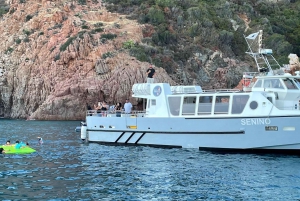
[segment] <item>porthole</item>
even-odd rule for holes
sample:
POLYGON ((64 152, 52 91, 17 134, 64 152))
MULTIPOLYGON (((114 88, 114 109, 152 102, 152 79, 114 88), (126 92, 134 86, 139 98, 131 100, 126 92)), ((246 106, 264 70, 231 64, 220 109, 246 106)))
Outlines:
POLYGON ((259 104, 255 101, 252 101, 250 104, 250 108, 253 110, 257 109, 258 105, 259 104))

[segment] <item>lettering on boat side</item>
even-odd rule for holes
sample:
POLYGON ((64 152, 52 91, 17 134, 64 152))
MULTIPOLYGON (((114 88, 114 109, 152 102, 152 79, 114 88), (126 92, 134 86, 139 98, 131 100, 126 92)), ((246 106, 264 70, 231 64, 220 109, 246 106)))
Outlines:
POLYGON ((241 125, 269 125, 271 122, 272 121, 268 118, 255 118, 253 119, 241 119, 241 125))
POLYGON ((155 96, 159 96, 161 94, 161 90, 162 91, 160 86, 155 86, 153 90, 153 95, 155 96))

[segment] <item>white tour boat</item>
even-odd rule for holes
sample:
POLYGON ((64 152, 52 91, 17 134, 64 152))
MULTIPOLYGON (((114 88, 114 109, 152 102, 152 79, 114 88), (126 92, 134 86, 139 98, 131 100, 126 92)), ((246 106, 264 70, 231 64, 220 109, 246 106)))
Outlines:
POLYGON ((215 90, 205 91, 199 86, 171 86, 167 83, 137 83, 132 86, 132 97, 146 100, 146 106, 143 112, 134 112, 130 114, 108 113, 102 116, 91 110, 87 111, 86 122, 81 128, 81 138, 90 142, 127 145, 138 145, 167 147, 194 148, 208 150, 260 151, 300 152, 300 77, 298 72, 296 76, 286 73, 281 70, 272 71, 271 59, 278 65, 272 54, 272 49, 262 49, 262 30, 245 37, 249 47, 248 53, 255 59, 259 73, 244 73, 244 90, 215 90))

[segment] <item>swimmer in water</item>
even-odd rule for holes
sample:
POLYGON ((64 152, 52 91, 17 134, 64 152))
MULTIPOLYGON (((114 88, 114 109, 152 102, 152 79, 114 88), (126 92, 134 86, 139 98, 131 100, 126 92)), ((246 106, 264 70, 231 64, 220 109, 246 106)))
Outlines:
POLYGON ((38 144, 41 145, 43 144, 43 139, 40 137, 38 137, 38 144))

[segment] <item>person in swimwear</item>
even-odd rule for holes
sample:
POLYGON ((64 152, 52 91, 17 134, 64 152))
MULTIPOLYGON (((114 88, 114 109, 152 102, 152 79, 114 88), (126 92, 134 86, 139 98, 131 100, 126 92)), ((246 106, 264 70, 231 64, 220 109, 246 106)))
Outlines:
POLYGON ((16 141, 16 143, 15 148, 18 149, 22 148, 26 146, 26 144, 22 142, 16 141))
POLYGON ((38 144, 41 145, 43 144, 43 139, 40 137, 38 137, 38 144))

